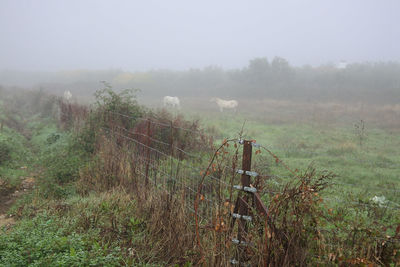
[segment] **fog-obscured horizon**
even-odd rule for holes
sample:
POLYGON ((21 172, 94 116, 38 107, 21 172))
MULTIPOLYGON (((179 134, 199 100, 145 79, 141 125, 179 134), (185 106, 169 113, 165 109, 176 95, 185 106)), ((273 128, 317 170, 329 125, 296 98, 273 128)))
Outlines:
POLYGON ((400 19, 398 15, 400 1, 319 1, 315 0, 299 1, 203 1, 199 2, 174 0, 168 1, 20 1, 2 0, 0 4, 0 86, 7 87, 39 88, 59 94, 68 89, 75 95, 92 95, 94 91, 102 86, 100 81, 106 81, 115 89, 140 88, 140 96, 158 98, 164 95, 175 95, 181 97, 265 98, 278 99, 327 101, 364 101, 382 103, 400 103, 400 19))

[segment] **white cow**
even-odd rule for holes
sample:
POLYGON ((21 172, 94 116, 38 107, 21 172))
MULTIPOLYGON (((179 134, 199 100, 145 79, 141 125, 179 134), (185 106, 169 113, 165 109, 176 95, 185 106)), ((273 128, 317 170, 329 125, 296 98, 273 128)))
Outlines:
POLYGON ((63 96, 66 101, 70 101, 72 97, 72 95, 70 91, 69 90, 65 90, 67 91, 64 91, 64 95, 63 96))
POLYGON ((209 101, 214 102, 216 102, 220 110, 220 112, 223 112, 223 109, 233 109, 236 113, 236 109, 238 105, 238 101, 234 100, 225 100, 218 98, 213 98, 209 101))
POLYGON ((166 96, 163 99, 164 108, 165 107, 171 107, 175 108, 180 109, 180 102, 178 97, 166 96))

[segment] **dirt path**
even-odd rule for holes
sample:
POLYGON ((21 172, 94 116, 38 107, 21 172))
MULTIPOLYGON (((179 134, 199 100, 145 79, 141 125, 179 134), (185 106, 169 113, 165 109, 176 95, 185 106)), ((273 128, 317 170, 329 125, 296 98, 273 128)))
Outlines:
POLYGON ((1 229, 4 225, 8 228, 12 226, 15 222, 14 218, 7 215, 7 213, 10 207, 14 204, 17 199, 27 192, 33 188, 35 183, 35 179, 32 177, 30 177, 23 180, 20 187, 20 190, 13 191, 7 190, 1 190, 2 184, 4 187, 4 183, 0 180, 0 227, 1 229))

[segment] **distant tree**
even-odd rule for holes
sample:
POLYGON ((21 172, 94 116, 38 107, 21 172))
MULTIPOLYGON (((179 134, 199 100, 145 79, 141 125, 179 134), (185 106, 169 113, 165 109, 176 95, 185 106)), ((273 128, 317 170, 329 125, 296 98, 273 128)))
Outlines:
POLYGON ((273 75, 278 79, 284 79, 291 78, 294 73, 294 71, 289 64, 289 62, 285 59, 280 57, 276 57, 272 60, 271 64, 271 68, 272 74, 273 75))
POLYGON ((257 58, 250 60, 248 68, 248 73, 252 76, 260 79, 260 80, 266 77, 266 76, 270 70, 270 65, 267 58, 265 57, 261 57, 263 58, 257 58))

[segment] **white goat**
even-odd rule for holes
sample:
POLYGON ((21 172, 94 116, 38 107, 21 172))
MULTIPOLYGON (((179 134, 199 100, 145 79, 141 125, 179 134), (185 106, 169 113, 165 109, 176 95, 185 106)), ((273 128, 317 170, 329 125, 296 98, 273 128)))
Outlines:
POLYGON ((64 95, 63 96, 66 101, 70 101, 72 97, 72 95, 70 91, 69 90, 65 90, 67 91, 64 91, 64 95))
POLYGON ((223 109, 233 109, 236 113, 236 109, 238 105, 238 101, 234 100, 225 100, 218 98, 213 98, 209 101, 214 102, 216 102, 220 110, 220 112, 223 112, 223 109))
POLYGON ((171 107, 175 108, 180 109, 180 102, 178 97, 166 96, 163 99, 164 108, 165 107, 171 107))

